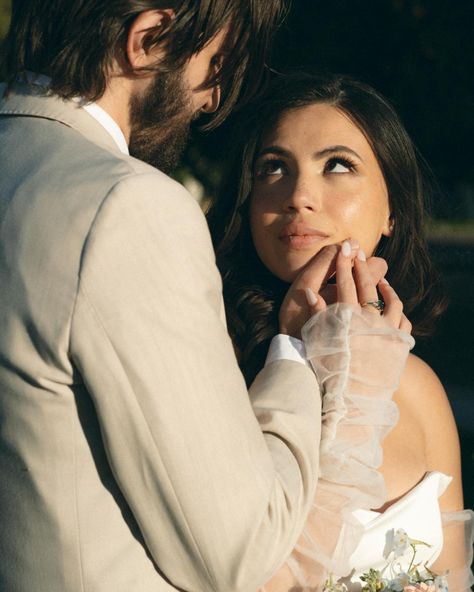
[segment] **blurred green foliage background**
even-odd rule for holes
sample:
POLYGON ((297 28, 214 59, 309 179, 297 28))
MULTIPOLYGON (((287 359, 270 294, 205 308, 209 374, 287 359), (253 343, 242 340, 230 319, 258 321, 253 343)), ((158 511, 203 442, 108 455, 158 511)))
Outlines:
POLYGON ((7 31, 10 14, 11 4, 10 0, 0 0, 0 37, 3 37, 7 31))

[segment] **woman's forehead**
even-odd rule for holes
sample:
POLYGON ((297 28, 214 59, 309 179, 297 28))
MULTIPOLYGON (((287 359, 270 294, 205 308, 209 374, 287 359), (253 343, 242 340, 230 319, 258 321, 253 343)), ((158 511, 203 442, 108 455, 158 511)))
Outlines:
POLYGON ((261 149, 273 144, 290 149, 294 147, 306 147, 310 149, 316 149, 328 143, 355 146, 359 149, 372 152, 372 149, 364 133, 348 114, 334 106, 326 103, 314 103, 306 106, 286 110, 278 117, 273 125, 269 127, 263 135, 260 145, 261 149))

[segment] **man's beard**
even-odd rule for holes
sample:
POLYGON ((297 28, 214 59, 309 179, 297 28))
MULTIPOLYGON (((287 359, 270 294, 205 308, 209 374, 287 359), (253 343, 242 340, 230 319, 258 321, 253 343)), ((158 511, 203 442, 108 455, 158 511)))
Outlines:
POLYGON ((191 124, 195 116, 191 109, 190 94, 185 88, 183 82, 182 69, 174 72, 162 73, 157 76, 145 94, 138 96, 133 96, 130 101, 130 112, 131 128, 129 150, 131 155, 155 167, 168 174, 176 168, 184 151, 189 136, 191 124))

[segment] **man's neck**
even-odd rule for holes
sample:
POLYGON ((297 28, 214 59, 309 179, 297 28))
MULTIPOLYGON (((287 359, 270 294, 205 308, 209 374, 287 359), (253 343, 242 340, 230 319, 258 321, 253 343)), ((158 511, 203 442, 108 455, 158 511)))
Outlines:
POLYGON ((97 105, 110 115, 120 128, 128 144, 130 143, 131 126, 130 119, 130 100, 133 95, 146 93, 153 80, 153 74, 140 77, 130 77, 120 71, 119 73, 110 75, 107 82, 107 87, 102 97, 96 101, 97 105))

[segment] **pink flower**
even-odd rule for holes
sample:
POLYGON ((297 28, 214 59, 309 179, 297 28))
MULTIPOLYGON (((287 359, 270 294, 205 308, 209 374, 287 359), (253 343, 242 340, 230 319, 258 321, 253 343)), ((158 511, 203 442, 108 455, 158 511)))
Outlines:
POLYGON ((412 584, 408 585, 403 588, 403 592, 435 592, 436 590, 435 585, 433 584, 428 585, 425 583, 418 583, 416 584, 412 584))

